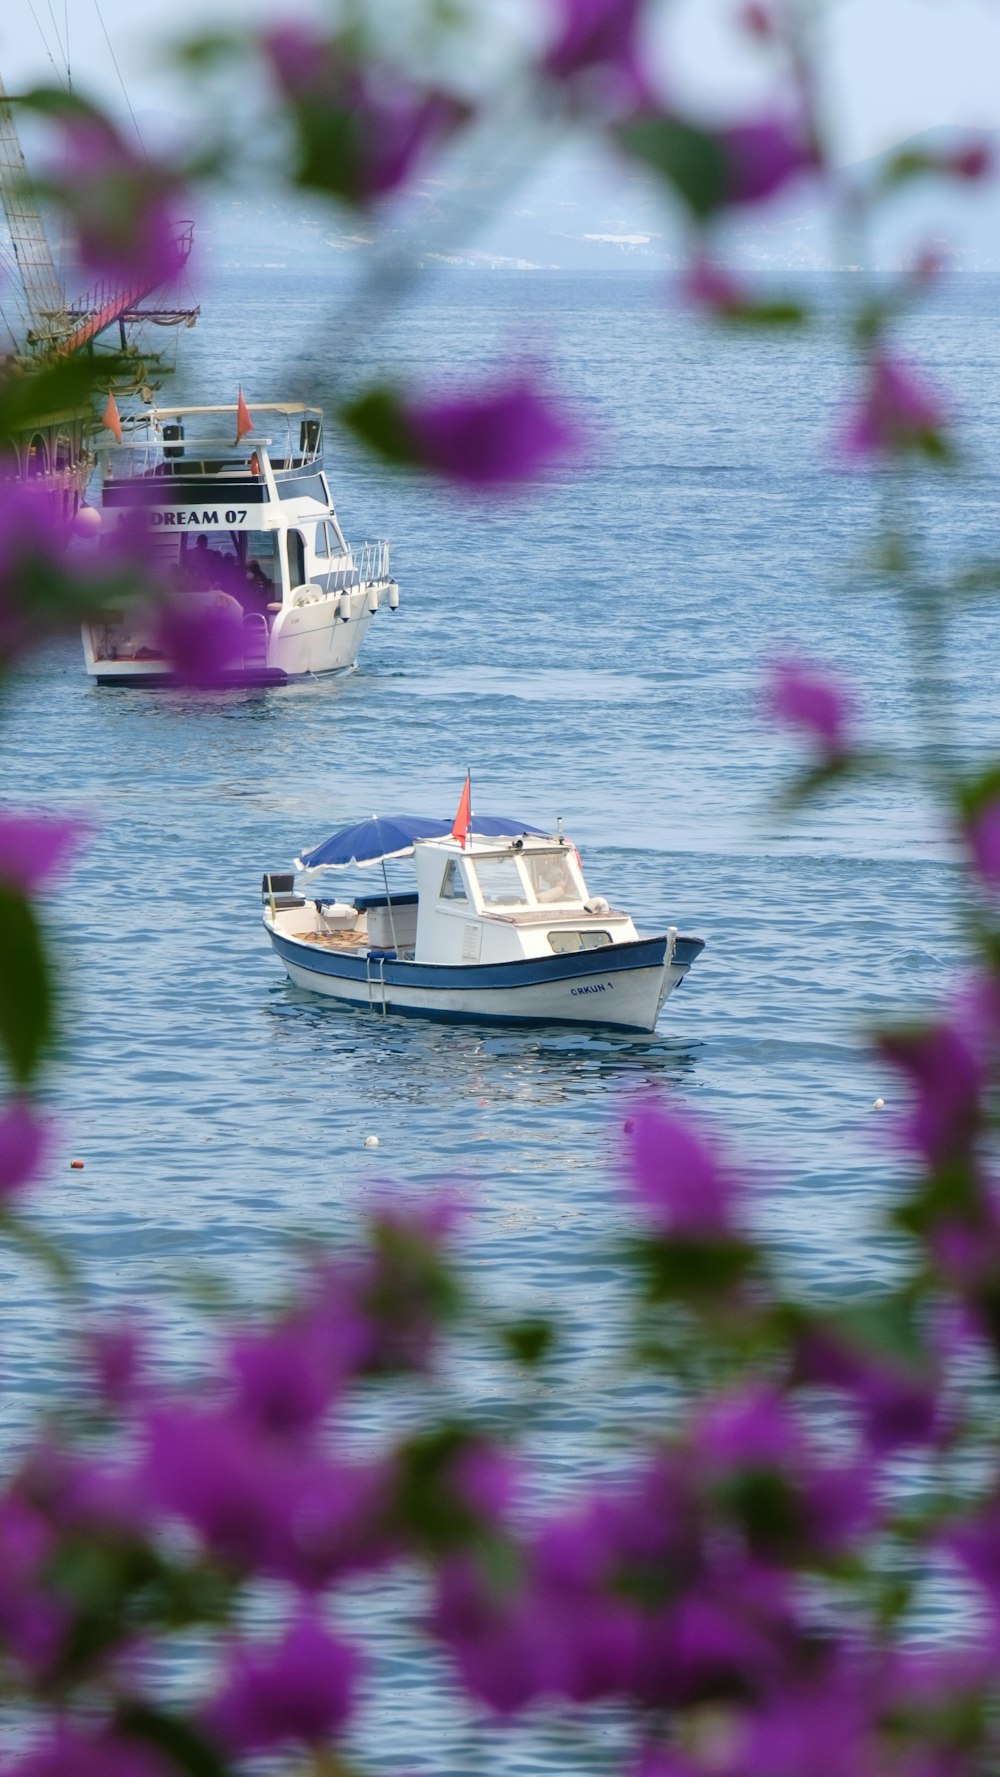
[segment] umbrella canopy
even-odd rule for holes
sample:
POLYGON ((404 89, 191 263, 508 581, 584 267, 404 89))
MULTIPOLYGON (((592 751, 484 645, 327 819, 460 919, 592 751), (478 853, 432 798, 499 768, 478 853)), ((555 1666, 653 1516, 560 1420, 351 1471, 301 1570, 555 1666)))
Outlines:
MULTIPOLYGON (((451 832, 453 821, 406 815, 388 817, 372 817, 340 830, 296 859, 296 867, 303 870, 319 868, 346 868, 352 865, 370 865, 411 854, 415 840, 444 837, 451 832)), ((470 832, 485 837, 530 835, 545 837, 543 831, 529 826, 513 818, 494 815, 473 815, 470 832)))

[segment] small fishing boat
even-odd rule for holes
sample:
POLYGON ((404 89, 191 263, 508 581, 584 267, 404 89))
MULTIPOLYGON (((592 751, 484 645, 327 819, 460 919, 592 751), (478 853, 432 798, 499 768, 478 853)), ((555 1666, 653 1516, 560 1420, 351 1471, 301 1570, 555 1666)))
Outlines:
POLYGON ((337 833, 295 861, 301 875, 269 873, 262 880, 265 929, 291 981, 301 988, 378 1011, 481 1022, 570 1024, 640 1032, 652 1031, 665 998, 681 983, 705 942, 670 929, 656 936, 639 937, 631 917, 588 891, 577 850, 562 833, 551 835, 500 816, 462 816, 454 823, 404 816, 366 821, 337 833), (383 866, 384 893, 336 900, 320 887, 326 871, 367 864, 383 866), (417 891, 390 895, 385 861, 413 857, 417 891))
MULTIPOLYGON (((225 680, 243 684, 276 684, 305 676, 351 672, 370 620, 383 605, 396 609, 400 591, 390 572, 389 544, 380 540, 353 551, 342 533, 322 461, 322 411, 297 403, 246 404, 241 394, 237 405, 152 409, 116 426, 121 440, 101 446, 103 519, 106 529, 140 512, 148 525, 151 561, 158 583, 172 585, 181 608, 227 610, 243 649, 225 680)), ((158 616, 138 588, 134 608, 107 612, 82 627, 86 672, 101 685, 160 686, 171 683, 171 667, 158 640, 158 616)))

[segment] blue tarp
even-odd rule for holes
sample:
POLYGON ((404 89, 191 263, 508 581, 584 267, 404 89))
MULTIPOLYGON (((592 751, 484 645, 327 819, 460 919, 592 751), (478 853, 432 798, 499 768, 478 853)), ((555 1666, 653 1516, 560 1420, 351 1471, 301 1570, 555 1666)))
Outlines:
MULTIPOLYGON (((297 867, 306 870, 320 867, 345 868, 351 865, 368 865, 411 854, 416 839, 444 837, 452 831, 453 820, 437 820, 407 815, 389 817, 372 817, 340 830, 295 860, 297 867)), ((517 836, 522 835, 545 836, 543 832, 513 818, 473 813, 469 832, 485 837, 517 836)))

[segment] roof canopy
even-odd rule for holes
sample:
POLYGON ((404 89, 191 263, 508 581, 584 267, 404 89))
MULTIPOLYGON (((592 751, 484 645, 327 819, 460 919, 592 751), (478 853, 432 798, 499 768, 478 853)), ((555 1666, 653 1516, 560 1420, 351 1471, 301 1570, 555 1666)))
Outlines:
MULTIPOLYGON (((308 870, 318 868, 342 868, 377 864, 386 860, 411 855, 416 840, 443 838, 452 832, 453 821, 406 815, 388 817, 372 817, 340 830, 294 860, 298 869, 308 870)), ((511 817, 473 814, 469 831, 473 834, 484 837, 548 836, 541 831, 511 817)))

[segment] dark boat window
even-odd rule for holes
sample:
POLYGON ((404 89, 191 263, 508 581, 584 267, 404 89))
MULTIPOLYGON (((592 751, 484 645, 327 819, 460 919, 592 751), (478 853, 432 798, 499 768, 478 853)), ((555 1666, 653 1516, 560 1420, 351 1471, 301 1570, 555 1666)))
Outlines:
POLYGON ((440 897, 447 900, 468 900, 461 874, 460 864, 455 860, 450 860, 447 866, 441 886, 440 897))
POLYGON ((304 539, 301 533, 297 531, 289 531, 287 535, 287 555, 291 588, 305 583, 305 548, 304 539))
POLYGON ((551 948, 555 954, 566 954, 606 947, 611 944, 611 936, 607 931, 595 930, 573 930, 563 929, 548 932, 548 937, 551 948))
POLYGON ((302 420, 300 428, 300 454, 305 455, 313 455, 318 451, 321 434, 321 421, 317 418, 302 420))
POLYGON ((162 428, 163 448, 163 458, 177 458, 184 455, 184 427, 181 421, 165 423, 162 428))

